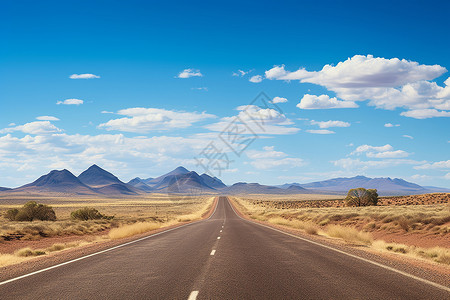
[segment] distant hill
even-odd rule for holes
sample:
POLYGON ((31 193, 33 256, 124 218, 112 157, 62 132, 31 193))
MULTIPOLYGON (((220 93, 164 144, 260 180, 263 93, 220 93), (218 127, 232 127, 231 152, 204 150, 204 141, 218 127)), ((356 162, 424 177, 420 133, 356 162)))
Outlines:
POLYGON ((206 174, 199 175, 203 180, 205 184, 212 188, 216 189, 220 189, 228 187, 221 181, 221 180, 216 177, 212 177, 206 174))
POLYGON ((128 184, 134 186, 134 187, 139 189, 143 191, 149 192, 154 190, 151 186, 146 184, 142 178, 136 177, 128 182, 128 184))
POLYGON ((177 193, 183 193, 187 192, 189 193, 195 191, 212 192, 216 190, 205 183, 204 179, 195 172, 192 171, 184 174, 174 175, 169 175, 164 177, 161 182, 154 186, 155 191, 177 193))
POLYGON ((68 170, 65 169, 60 171, 54 170, 47 174, 40 177, 33 182, 12 190, 10 191, 17 192, 40 193, 63 193, 83 195, 89 195, 96 194, 96 191, 91 188, 83 183, 75 176, 68 170))
POLYGON ((144 183, 152 187, 153 187, 160 184, 167 176, 177 175, 181 175, 189 173, 189 170, 181 166, 178 167, 170 172, 155 178, 148 178, 143 180, 144 183))
POLYGON ((366 188, 377 189, 380 195, 398 195, 417 194, 430 192, 429 190, 419 185, 397 178, 392 179, 390 178, 370 178, 363 176, 357 176, 349 178, 337 178, 304 184, 293 184, 307 189, 328 192, 346 193, 349 189, 361 187, 366 188))
POLYGON ((251 183, 239 182, 221 190, 221 193, 228 194, 296 194, 300 192, 305 192, 306 190, 302 188, 293 188, 283 189, 278 187, 258 184, 259 183, 251 183))
POLYGON ((6 191, 11 190, 11 188, 1 187, 0 186, 0 191, 6 191))
POLYGON ((135 195, 141 192, 133 186, 125 183, 121 181, 118 177, 94 164, 87 169, 78 176, 79 180, 86 185, 96 190, 97 192, 108 195, 135 195))

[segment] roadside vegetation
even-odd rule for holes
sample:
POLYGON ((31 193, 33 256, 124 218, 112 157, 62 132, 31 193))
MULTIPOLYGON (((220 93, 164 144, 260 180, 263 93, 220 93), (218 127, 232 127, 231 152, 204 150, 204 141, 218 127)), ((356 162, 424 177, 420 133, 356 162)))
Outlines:
POLYGON ((272 206, 268 198, 261 200, 256 197, 247 197, 232 197, 233 201, 241 212, 253 219, 273 224, 301 230, 309 234, 318 235, 339 239, 354 245, 363 245, 380 251, 407 255, 430 260, 444 264, 450 264, 450 250, 447 246, 435 247, 420 247, 414 244, 388 243, 375 239, 374 236, 381 235, 411 235, 413 240, 426 236, 441 241, 448 241, 450 230, 450 204, 392 206, 329 207, 317 208, 295 208, 287 209, 283 206, 278 205, 281 199, 277 199, 277 206, 272 206))
POLYGON ((24 199, 5 199, 0 202, 0 267, 21 262, 34 257, 102 241, 124 238, 180 223, 198 220, 209 211, 213 203, 214 197, 200 197, 192 198, 180 196, 179 199, 172 195, 153 195, 149 197, 140 199, 87 199, 83 198, 73 199, 63 198, 39 199, 40 204, 34 201, 28 201, 24 206, 18 203, 24 203, 24 199), (16 240, 25 241, 32 241, 43 240, 50 237, 55 238, 68 236, 79 236, 79 240, 63 243, 54 243, 40 249, 34 249, 27 247, 14 251, 3 252, 2 249, 7 249, 8 244, 16 240), (29 218, 11 218, 11 210, 16 215, 25 208, 38 213, 29 218), (41 218, 42 207, 52 210, 54 218, 41 218))

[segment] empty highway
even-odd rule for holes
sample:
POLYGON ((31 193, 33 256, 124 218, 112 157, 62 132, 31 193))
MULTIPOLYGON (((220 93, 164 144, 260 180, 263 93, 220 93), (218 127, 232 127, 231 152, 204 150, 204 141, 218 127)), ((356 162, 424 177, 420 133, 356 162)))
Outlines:
POLYGON ((209 219, 171 230, 111 250, 25 277, 0 284, 0 299, 450 299, 450 294, 447 290, 356 258, 279 232, 240 218, 234 211, 226 197, 219 197, 217 207, 209 219))

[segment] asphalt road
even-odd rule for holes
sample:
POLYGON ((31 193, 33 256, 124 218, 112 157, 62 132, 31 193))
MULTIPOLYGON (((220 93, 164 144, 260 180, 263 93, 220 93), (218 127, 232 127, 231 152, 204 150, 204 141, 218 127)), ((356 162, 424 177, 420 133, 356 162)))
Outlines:
POLYGON ((29 276, 0 285, 0 299, 196 299, 270 299, 450 299, 450 293, 445 290, 367 262, 273 230, 242 219, 234 212, 226 197, 220 197, 215 211, 209 219, 153 236, 149 238, 29 276))

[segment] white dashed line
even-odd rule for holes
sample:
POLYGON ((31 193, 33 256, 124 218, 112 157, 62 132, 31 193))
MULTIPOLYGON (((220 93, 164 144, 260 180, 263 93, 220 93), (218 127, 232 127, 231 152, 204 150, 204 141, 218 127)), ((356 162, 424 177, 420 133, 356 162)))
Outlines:
POLYGON ((220 239, 222 237, 217 237, 217 239, 220 239))
POLYGON ((192 291, 190 295, 189 296, 188 300, 196 300, 197 297, 199 293, 199 291, 192 291))
POLYGON ((215 255, 216 250, 212 250, 210 254, 211 256, 215 255))

